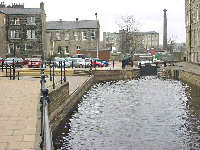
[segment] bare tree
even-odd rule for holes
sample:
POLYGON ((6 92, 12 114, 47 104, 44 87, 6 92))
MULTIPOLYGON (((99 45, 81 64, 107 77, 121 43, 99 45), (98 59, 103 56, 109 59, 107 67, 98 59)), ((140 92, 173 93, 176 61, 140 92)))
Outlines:
POLYGON ((167 47, 168 52, 173 53, 173 49, 175 48, 176 44, 176 42, 177 36, 173 35, 169 38, 168 42, 167 47))
POLYGON ((118 21, 117 19, 117 24, 119 28, 120 40, 120 51, 126 53, 133 54, 136 49, 137 49, 138 43, 138 37, 140 36, 136 36, 136 34, 139 30, 139 21, 138 23, 133 15, 128 15, 130 16, 121 16, 121 17, 118 21))

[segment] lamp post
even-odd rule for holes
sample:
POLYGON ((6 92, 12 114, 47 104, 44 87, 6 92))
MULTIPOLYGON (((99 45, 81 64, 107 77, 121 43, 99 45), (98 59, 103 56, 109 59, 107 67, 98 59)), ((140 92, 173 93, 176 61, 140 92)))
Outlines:
POLYGON ((99 58, 99 26, 97 18, 97 13, 95 13, 97 24, 97 32, 95 33, 97 33, 96 37, 97 43, 97 58, 99 58))

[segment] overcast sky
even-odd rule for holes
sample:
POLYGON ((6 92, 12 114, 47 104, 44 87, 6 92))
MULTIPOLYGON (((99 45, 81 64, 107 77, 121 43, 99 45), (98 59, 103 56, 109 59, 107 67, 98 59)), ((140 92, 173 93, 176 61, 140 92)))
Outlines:
MULTIPOLYGON (((60 19, 67 21, 75 20, 75 18, 79 18, 79 20, 91 20, 95 19, 95 12, 97 12, 101 27, 101 32, 118 32, 119 29, 116 23, 120 18, 122 16, 134 15, 135 19, 140 23, 140 31, 154 31, 159 32, 160 36, 160 41, 162 45, 163 29, 163 9, 165 8, 167 9, 168 29, 168 38, 172 37, 174 39, 178 42, 185 42, 185 0, 42 0, 45 4, 45 9, 47 17, 47 21, 56 21, 60 19)), ((24 3, 26 8, 39 8, 41 0, 6 0, 5 2, 6 4, 19 3, 24 3)))

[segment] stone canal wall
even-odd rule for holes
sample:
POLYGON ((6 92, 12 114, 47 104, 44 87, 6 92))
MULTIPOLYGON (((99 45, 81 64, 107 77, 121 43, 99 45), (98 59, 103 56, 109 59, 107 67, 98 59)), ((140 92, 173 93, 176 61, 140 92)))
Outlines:
POLYGON ((78 103, 85 92, 89 90, 89 89, 94 83, 99 82, 107 81, 120 80, 132 79, 137 77, 139 71, 137 70, 95 70, 97 71, 93 71, 93 75, 88 78, 83 84, 70 95, 69 94, 69 84, 68 82, 63 85, 58 87, 54 90, 49 90, 49 96, 50 100, 49 109, 49 114, 50 124, 52 131, 56 128, 65 117, 73 110, 74 106, 78 103))

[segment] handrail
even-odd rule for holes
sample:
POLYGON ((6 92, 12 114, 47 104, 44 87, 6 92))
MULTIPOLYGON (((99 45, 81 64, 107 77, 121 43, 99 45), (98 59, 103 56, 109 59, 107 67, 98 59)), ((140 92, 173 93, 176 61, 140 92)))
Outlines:
POLYGON ((41 71, 41 81, 40 79, 41 87, 41 100, 40 98, 41 106, 41 136, 42 140, 40 146, 42 150, 53 150, 53 146, 51 130, 49 125, 48 108, 49 99, 48 94, 48 90, 45 86, 46 81, 45 78, 44 69, 42 66, 41 71))

